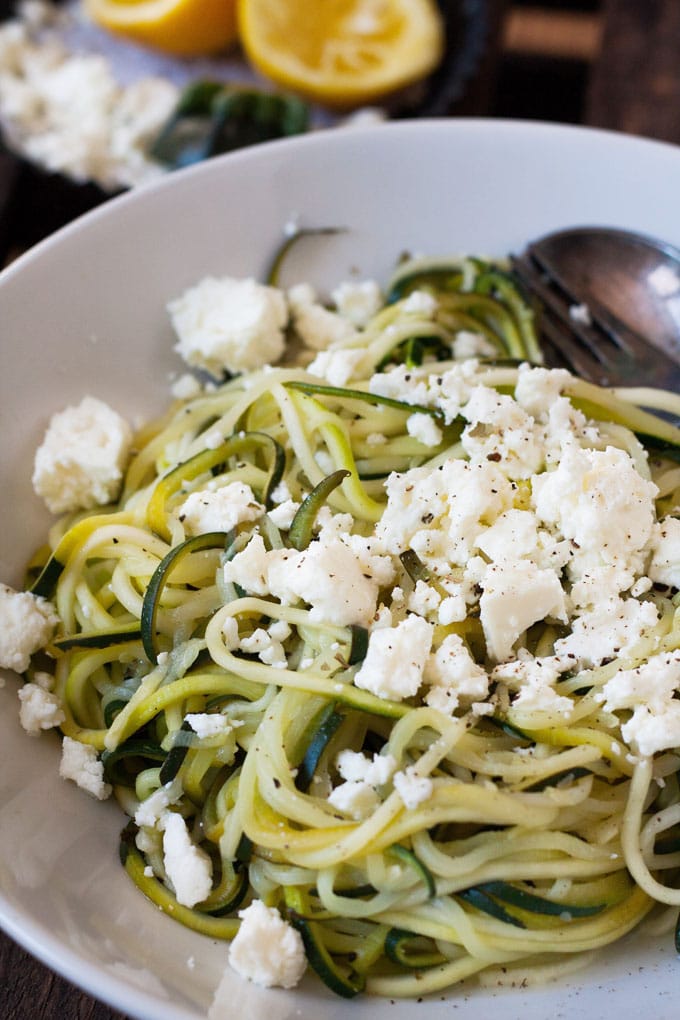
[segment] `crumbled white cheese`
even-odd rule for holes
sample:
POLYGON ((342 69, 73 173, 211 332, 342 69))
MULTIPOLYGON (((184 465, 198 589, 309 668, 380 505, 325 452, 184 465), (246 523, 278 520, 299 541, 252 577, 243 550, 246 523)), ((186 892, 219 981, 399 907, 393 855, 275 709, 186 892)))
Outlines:
POLYGON ((584 449, 571 442, 566 448, 556 468, 532 479, 533 498, 536 514, 540 521, 571 542, 571 557, 567 570, 574 583, 571 596, 576 605, 586 605, 615 596, 628 589, 642 569, 644 562, 643 551, 651 536, 655 513, 656 486, 639 474, 630 455, 625 451, 612 447, 601 450, 584 449))
POLYGON ((308 372, 323 379, 331 385, 341 387, 346 386, 352 379, 360 377, 360 367, 366 356, 366 351, 362 348, 346 348, 334 349, 320 350, 314 359, 307 367, 308 372))
POLYGON ((286 531, 290 529, 296 513, 301 504, 291 499, 279 503, 269 511, 268 515, 273 524, 281 530, 286 531))
POLYGON ((578 324, 589 326, 592 325, 592 316, 589 308, 587 304, 582 303, 578 304, 574 304, 569 307, 569 317, 578 324))
POLYGON ((413 591, 409 595, 407 601, 407 607, 409 611, 415 613, 420 616, 426 617, 437 610, 441 604, 442 598, 438 591, 426 582, 422 580, 418 580, 413 591))
POLYGON ((158 179, 166 170, 148 156, 149 146, 175 107, 179 93, 176 86, 162 77, 145 77, 127 85, 119 84, 109 61, 101 54, 71 53, 48 23, 48 18, 35 18, 30 15, 35 5, 18 9, 18 17, 0 26, 0 123, 3 133, 13 149, 50 171, 63 173, 80 182, 93 180, 106 190, 130 187, 158 179))
POLYGON ((436 568, 438 564, 447 570, 450 564, 465 565, 472 555, 478 537, 487 525, 512 505, 513 491, 510 482, 492 462, 474 463, 452 458, 434 468, 427 466, 412 469, 402 474, 392 473, 386 483, 388 502, 382 517, 376 528, 376 535, 385 550, 397 555, 410 546, 426 564, 436 568))
POLYGON ((26 683, 18 692, 20 703, 20 711, 19 716, 21 725, 29 735, 36 736, 42 731, 58 726, 65 720, 65 715, 57 695, 36 683, 26 683))
POLYGON ((589 610, 583 611, 571 619, 571 633, 555 641, 555 654, 561 658, 570 658, 574 666, 585 668, 595 667, 610 657, 627 656, 646 633, 655 627, 658 621, 658 612, 653 602, 641 602, 633 598, 613 598, 606 602, 599 603, 589 610))
POLYGON ((558 575, 552 569, 541 569, 528 560, 489 565, 483 580, 483 592, 480 598, 480 617, 489 656, 497 662, 511 657, 514 643, 534 623, 549 617, 567 623, 565 595, 558 575))
POLYGON ((348 319, 314 301, 301 300, 299 292, 297 298, 291 306, 293 326, 296 333, 306 347, 319 352, 334 346, 353 341, 357 335, 355 328, 348 319))
POLYGON ((362 781, 372 786, 382 786, 390 779, 394 772, 397 764, 396 760, 392 755, 374 754, 371 760, 363 753, 345 749, 340 752, 336 759, 336 768, 344 780, 357 782, 362 781))
POLYGON ((666 585, 672 588, 680 589, 680 518, 667 517, 654 526, 652 538, 650 545, 652 556, 648 571, 648 575, 653 582, 666 585))
POLYGON ((636 668, 617 672, 604 686, 599 696, 608 711, 632 710, 632 716, 621 727, 622 736, 641 755, 647 757, 660 751, 680 747, 680 702, 674 697, 680 687, 680 651, 655 654, 646 662, 636 668))
POLYGON ((405 807, 409 809, 414 809, 431 797, 434 788, 432 778, 425 776, 419 776, 413 766, 409 766, 405 770, 397 772, 394 776, 394 786, 405 807))
POLYGON ((512 690, 517 692, 512 703, 513 709, 526 713, 543 712, 568 716, 573 708, 573 702, 568 697, 559 695, 555 689, 555 684, 564 668, 557 658, 533 658, 528 652, 521 650, 517 658, 510 662, 499 665, 492 671, 492 679, 504 681, 512 690))
POLYGON ((214 713, 190 713, 185 716, 185 721, 197 735, 200 738, 210 738, 227 734, 231 731, 233 724, 227 717, 218 712, 214 713))
POLYGON ((462 445, 472 461, 484 461, 489 460, 498 462, 508 479, 526 479, 541 469, 545 461, 544 448, 540 430, 533 418, 510 396, 498 393, 492 387, 478 386, 473 388, 470 397, 461 412, 468 422, 461 438, 462 445))
POLYGON ((261 284, 252 279, 219 278, 207 277, 169 303, 168 309, 178 340, 175 349, 188 364, 203 369, 216 378, 221 378, 225 371, 235 373, 256 369, 278 360, 283 353, 288 312, 285 296, 278 289, 261 284))
POLYGON ((380 804, 380 798, 373 786, 369 783, 364 781, 354 781, 350 780, 342 783, 332 789, 327 797, 328 803, 341 812, 358 821, 368 818, 380 804))
POLYGON ((266 508, 258 502, 249 486, 236 480, 217 489, 192 492, 178 509, 179 519, 183 524, 188 535, 198 535, 210 532, 228 532, 239 524, 256 520, 264 514, 266 508))
POLYGON ((387 558, 366 554, 365 541, 358 536, 347 536, 349 543, 358 538, 354 549, 339 537, 322 535, 319 540, 314 542, 306 550, 282 549, 266 550, 261 536, 255 535, 245 549, 224 565, 224 579, 239 584, 252 594, 261 595, 271 594, 287 605, 300 598, 311 605, 311 619, 346 626, 354 623, 368 626, 375 612, 379 587, 392 579, 393 566, 387 558))
POLYGON ((36 452, 32 482, 36 493, 43 498, 49 510, 55 514, 107 504, 117 498, 132 442, 132 433, 129 425, 121 416, 101 400, 88 396, 79 403, 53 415, 42 443, 36 452))
POLYGON ((183 794, 182 785, 175 780, 157 789, 138 805, 134 817, 135 824, 140 827, 153 828, 160 828, 169 807, 177 803, 183 794))
POLYGON ((183 906, 190 907, 203 900, 209 895, 212 885, 212 863, 208 854, 193 843, 184 820, 178 812, 168 811, 164 820, 163 843, 163 861, 166 874, 173 888, 178 902, 183 906))
POLYGON ((454 358, 461 360, 473 358, 491 358, 498 355, 498 348, 483 334, 466 330, 458 330, 453 340, 452 347, 454 358))
POLYGON ((235 617, 227 616, 224 620, 221 629, 222 638, 224 642, 225 646, 228 650, 234 650, 238 647, 240 642, 238 622, 235 617))
POLYGON ((366 657, 354 678, 355 686, 367 690, 381 698, 400 701, 417 693, 423 679, 423 673, 432 642, 433 626, 420 616, 410 615, 393 627, 371 630, 366 657))
POLYGON ((515 399, 526 412, 534 417, 547 415, 552 407, 572 380, 570 373, 563 369, 547 369, 523 363, 519 366, 517 381, 515 389, 515 399))
POLYGON ((363 280, 358 282, 350 281, 341 282, 332 292, 331 296, 340 315, 347 319, 357 328, 364 328, 373 316, 381 309, 383 302, 383 297, 380 286, 373 280, 363 280))
POLYGON ((112 791, 112 787, 104 781, 104 772, 103 765, 94 746, 86 744, 65 736, 62 745, 62 753, 59 771, 61 777, 74 782, 81 788, 97 799, 103 800, 109 797, 112 791))
POLYGON ((306 957, 301 935, 283 919, 275 908, 267 907, 261 900, 254 900, 246 909, 239 911, 240 927, 229 948, 229 964, 239 975, 261 986, 291 988, 298 984, 306 968, 306 957))
POLYGON ((461 702, 481 701, 488 696, 489 679, 484 669, 475 662, 462 638, 456 634, 449 634, 444 639, 436 652, 428 657, 424 672, 424 680, 430 686, 424 700, 429 706, 437 709, 445 714, 452 714, 461 702))
POLYGON ((418 289, 413 291, 402 301, 400 309, 404 313, 424 316, 429 318, 434 316, 438 308, 438 301, 436 297, 428 291, 418 289))
POLYGON ((262 662, 276 668, 286 669, 288 664, 283 644, 263 628, 256 628, 252 634, 240 640, 240 649, 248 653, 257 654, 262 662))
POLYGON ((10 669, 20 673, 28 668, 31 656, 48 643, 58 622, 58 617, 53 605, 44 598, 37 597, 27 592, 18 592, 6 585, 0 583, 0 618, 2 622, 0 629, 0 668, 10 669))
POLYGON ((443 435, 442 431, 432 416, 423 412, 411 414, 406 423, 407 431, 409 435, 415 438, 425 446, 432 447, 438 446, 442 441, 443 435))
POLYGON ((200 383, 196 377, 190 373, 187 372, 180 375, 172 384, 171 389, 171 393, 174 398, 180 400, 187 400, 195 398, 203 391, 200 383))

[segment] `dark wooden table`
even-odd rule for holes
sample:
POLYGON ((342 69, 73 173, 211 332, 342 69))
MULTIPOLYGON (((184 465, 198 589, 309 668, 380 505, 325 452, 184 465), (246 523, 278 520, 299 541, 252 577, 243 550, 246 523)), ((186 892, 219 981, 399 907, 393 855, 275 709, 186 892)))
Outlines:
MULTIPOLYGON (((584 122, 593 126, 617 130, 680 144, 680 3, 676 0, 602 0, 602 50, 590 69, 584 122)), ((0 933, 0 1015, 3 1020, 125 1020, 121 1016, 52 973, 0 933)), ((478 93, 490 103, 488 82, 477 83, 478 93)))

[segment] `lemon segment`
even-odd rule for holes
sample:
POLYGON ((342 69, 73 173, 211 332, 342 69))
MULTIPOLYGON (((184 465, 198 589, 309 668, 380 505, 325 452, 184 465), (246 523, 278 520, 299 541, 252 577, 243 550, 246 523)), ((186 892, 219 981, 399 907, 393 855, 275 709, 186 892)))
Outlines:
POLYGON ((432 72, 441 60, 444 52, 444 32, 442 19, 434 0, 274 0, 238 0, 238 20, 241 43, 249 60, 261 73, 275 82, 312 100, 333 107, 349 107, 373 101, 415 82, 432 72))
POLYGON ((95 22, 105 28, 140 43, 180 57, 205 55, 222 51, 234 43, 237 34, 235 0, 84 0, 86 14, 95 22))

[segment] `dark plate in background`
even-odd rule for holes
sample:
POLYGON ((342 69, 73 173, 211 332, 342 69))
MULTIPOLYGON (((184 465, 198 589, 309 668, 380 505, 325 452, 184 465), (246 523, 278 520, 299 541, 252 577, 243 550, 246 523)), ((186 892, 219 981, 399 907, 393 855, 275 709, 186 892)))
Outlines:
MULTIPOLYGON (((61 174, 49 172, 9 151, 0 134, 0 267, 13 251, 29 247, 72 220, 113 196, 93 182, 79 183, 61 174)), ((392 118, 445 116, 463 99, 466 89, 484 54, 489 32, 487 0, 437 0, 445 21, 446 39, 446 53, 441 65, 429 79, 410 93, 389 112, 392 118)), ((13 16, 16 0, 0 0, 0 22, 13 16)))

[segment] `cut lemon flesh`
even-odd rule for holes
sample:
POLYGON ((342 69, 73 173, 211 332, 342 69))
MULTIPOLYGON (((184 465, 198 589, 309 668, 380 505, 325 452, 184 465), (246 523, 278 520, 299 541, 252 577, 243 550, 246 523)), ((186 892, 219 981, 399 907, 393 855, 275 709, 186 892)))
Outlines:
POLYGON ((99 25, 138 42, 177 56, 194 56, 219 52, 231 45, 236 39, 236 0, 84 0, 86 12, 99 25))
POLYGON ((444 54, 444 34, 442 20, 434 0, 271 0, 238 0, 239 33, 247 57, 260 72, 278 84, 294 90, 308 98, 331 106, 344 107, 372 101, 421 79, 435 69, 444 54))

